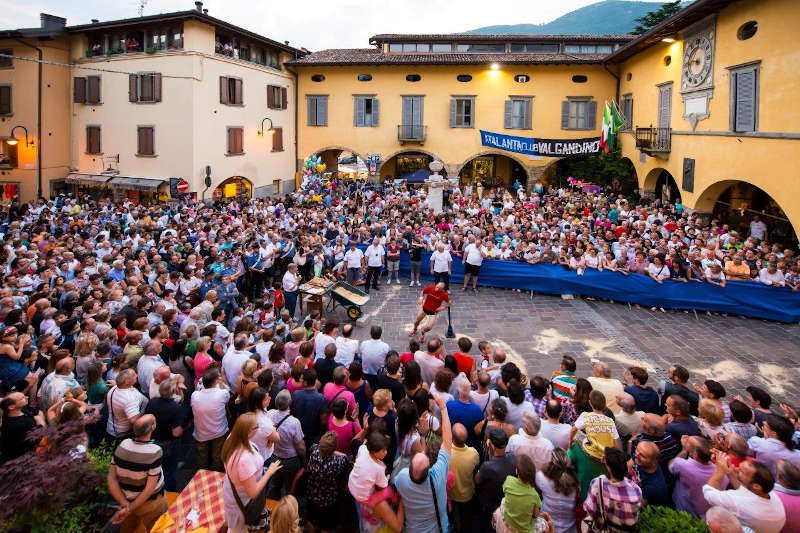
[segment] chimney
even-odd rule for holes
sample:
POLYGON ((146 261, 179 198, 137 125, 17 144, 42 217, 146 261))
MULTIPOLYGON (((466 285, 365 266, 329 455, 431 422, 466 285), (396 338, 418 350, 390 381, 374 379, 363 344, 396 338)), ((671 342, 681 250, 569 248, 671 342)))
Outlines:
POLYGON ((206 8, 205 8, 201 11, 203 11, 203 14, 208 15, 208 11, 210 11, 206 8))
POLYGON ((203 2, 201 1, 195 1, 196 10, 199 12, 202 12, 203 2))
POLYGON ((283 42, 286 43, 284 44, 288 46, 289 45, 289 41, 287 40, 283 42))
POLYGON ((40 13, 40 25, 41 29, 47 29, 52 30, 59 29, 63 29, 66 25, 67 20, 64 18, 44 13, 40 13))
POLYGON ((97 24, 99 23, 99 19, 91 19, 91 23, 93 24, 97 24))

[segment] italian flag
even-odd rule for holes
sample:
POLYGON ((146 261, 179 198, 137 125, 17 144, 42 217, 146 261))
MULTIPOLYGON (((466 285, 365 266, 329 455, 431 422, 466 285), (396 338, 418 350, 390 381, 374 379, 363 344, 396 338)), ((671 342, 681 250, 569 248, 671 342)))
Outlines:
POLYGON ((618 131, 624 123, 624 121, 614 102, 610 104, 606 101, 604 107, 602 126, 601 130, 600 145, 606 153, 612 151, 616 148, 618 131))

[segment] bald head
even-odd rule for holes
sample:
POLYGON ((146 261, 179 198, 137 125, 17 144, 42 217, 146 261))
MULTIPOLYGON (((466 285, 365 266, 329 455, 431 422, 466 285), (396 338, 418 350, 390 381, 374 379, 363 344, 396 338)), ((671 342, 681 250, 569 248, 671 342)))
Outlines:
POLYGON ((725 508, 714 506, 709 509, 706 514, 706 520, 709 528, 712 533, 741 533, 742 529, 741 523, 736 516, 725 508))
POLYGON ((460 423, 455 423, 452 428, 453 442, 458 446, 462 446, 466 443, 467 437, 467 431, 465 426, 460 423))
POLYGON ((457 385, 457 389, 459 398, 462 402, 470 402, 470 393, 472 389, 471 384, 466 380, 463 379, 458 381, 457 385))
POLYGON ((595 377, 607 378, 611 378, 611 371, 610 367, 607 363, 600 361, 594 363, 593 369, 595 377))
POLYGON ((424 452, 418 452, 412 458, 409 469, 409 473, 412 480, 413 481, 420 484, 424 482, 428 476, 428 472, 430 467, 430 460, 424 452))
POLYGON ((725 444, 728 450, 728 453, 740 459, 744 459, 747 456, 749 449, 747 442, 741 435, 731 432, 724 437, 725 444))
POLYGON ((155 428, 156 420, 154 416, 149 414, 145 414, 135 421, 133 427, 134 437, 142 439, 147 439, 152 433, 155 428))
POLYGON ((635 408, 636 406, 634 398, 628 393, 621 393, 616 396, 616 402, 623 411, 629 414, 635 413, 635 408))
POLYGON ((660 458, 660 451, 658 447, 654 442, 641 440, 637 445, 635 451, 635 459, 636 463, 647 470, 657 464, 660 458))
POLYGON ((662 418, 652 413, 648 413, 643 417, 642 422, 643 432, 651 436, 659 437, 663 435, 665 430, 665 425, 662 418))
POLYGON ((535 413, 525 411, 522 416, 522 427, 526 434, 533 436, 537 436, 541 428, 541 420, 539 416, 535 413))
POLYGON ((56 373, 60 375, 66 375, 72 372, 73 366, 73 360, 71 357, 67 357, 58 361, 55 368, 56 373))
POLYGON ((170 368, 167 366, 161 366, 154 371, 153 378, 156 383, 161 383, 164 381, 169 379, 171 375, 170 368))

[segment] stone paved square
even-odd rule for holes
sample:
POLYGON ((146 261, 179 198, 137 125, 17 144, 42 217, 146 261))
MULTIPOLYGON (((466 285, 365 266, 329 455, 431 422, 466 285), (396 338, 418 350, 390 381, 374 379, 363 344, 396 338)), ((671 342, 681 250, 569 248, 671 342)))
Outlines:
MULTIPOLYGON (((578 299, 564 300, 559 297, 500 289, 480 288, 477 294, 462 291, 454 285, 451 289, 453 326, 457 336, 467 336, 475 342, 486 339, 505 350, 511 360, 522 366, 529 376, 539 374, 547 377, 557 368, 562 354, 572 355, 578 361, 578 375, 591 375, 591 358, 609 362, 615 377, 619 377, 624 369, 634 364, 644 366, 660 379, 665 378, 669 364, 679 363, 692 372, 691 382, 699 383, 708 378, 719 380, 728 390, 728 401, 733 394, 745 394, 744 388, 751 384, 763 387, 773 395, 775 401, 800 402, 800 326, 728 316, 667 312, 630 308, 625 304, 578 299)), ((383 339, 399 352, 407 347, 409 330, 418 308, 417 298, 422 287, 408 287, 408 282, 386 285, 384 279, 380 291, 371 291, 371 301, 363 308, 364 316, 358 320, 355 335, 360 340, 369 338, 369 327, 375 323, 384 329, 383 339)), ((441 316, 433 332, 444 338, 447 326, 446 316, 441 316)), ((444 339, 448 354, 457 349, 455 339, 444 339)), ((337 308, 336 317, 346 320, 343 310, 337 308)), ((471 352, 477 355, 477 345, 471 352)))

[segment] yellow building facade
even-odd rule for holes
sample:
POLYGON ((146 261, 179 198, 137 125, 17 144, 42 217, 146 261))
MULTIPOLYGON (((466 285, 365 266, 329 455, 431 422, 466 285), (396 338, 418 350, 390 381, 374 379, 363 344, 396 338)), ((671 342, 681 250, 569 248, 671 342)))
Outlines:
POLYGON ((42 61, 64 63, 69 62, 69 40, 63 35, 66 19, 42 14, 40 27, 0 31, 0 61, 0 201, 8 202, 16 195, 24 202, 36 198, 41 183, 42 194, 48 196, 50 180, 61 178, 68 172, 70 163, 69 101, 70 97, 70 73, 68 69, 46 64, 37 64, 40 54, 42 61))
POLYGON ((570 140, 599 136, 603 102, 614 97, 616 81, 599 63, 598 45, 609 52, 631 38, 624 36, 548 36, 544 37, 396 35, 372 37, 373 49, 319 51, 290 63, 297 74, 298 96, 299 157, 321 154, 331 169, 341 153, 352 152, 365 160, 379 158, 371 178, 401 177, 433 159, 441 160, 449 177, 459 176, 462 182, 481 181, 508 185, 519 179, 521 183, 534 181, 557 158, 516 154, 482 145, 481 130, 523 137, 570 140), (572 122, 564 121, 564 106, 573 105, 572 122), (565 54, 566 46, 586 49, 586 53, 565 54), (393 51, 398 47, 414 45, 413 52, 393 51), (511 52, 525 46, 537 52, 511 52), (324 104, 325 120, 320 120, 320 101, 324 104), (459 52, 460 47, 475 49, 459 52))
POLYGON ((800 117, 800 107, 796 104, 800 91, 800 9, 794 0, 742 0, 729 2, 699 1, 607 58, 620 80, 619 96, 622 109, 632 100, 632 129, 622 135, 622 154, 633 163, 642 193, 679 197, 687 208, 714 215, 736 208, 747 216, 765 211, 767 223, 780 224, 782 219, 788 219, 796 232, 800 231, 800 117), (667 126, 670 130, 669 151, 648 146, 647 130, 636 134, 635 128, 667 126), (666 102, 663 95, 666 90, 670 93, 666 102))

